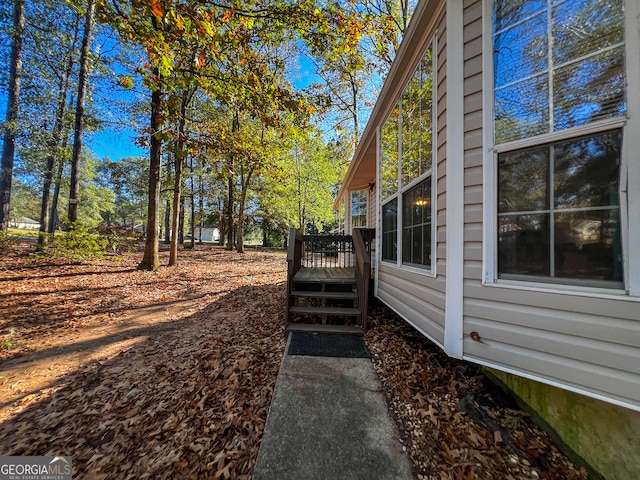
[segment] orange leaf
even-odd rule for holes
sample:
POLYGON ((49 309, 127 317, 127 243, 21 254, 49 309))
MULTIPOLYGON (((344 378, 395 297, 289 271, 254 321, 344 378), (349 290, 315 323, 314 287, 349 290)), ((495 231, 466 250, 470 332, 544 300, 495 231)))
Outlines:
POLYGON ((158 0, 151 0, 151 2, 150 7, 153 13, 156 17, 162 17, 163 13, 160 4, 158 0))

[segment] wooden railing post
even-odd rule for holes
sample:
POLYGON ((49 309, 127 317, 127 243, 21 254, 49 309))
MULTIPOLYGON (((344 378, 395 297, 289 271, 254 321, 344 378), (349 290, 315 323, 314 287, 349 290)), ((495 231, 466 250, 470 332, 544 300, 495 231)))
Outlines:
POLYGON ((295 275, 301 267, 303 244, 303 234, 294 228, 290 228, 287 255, 287 300, 285 316, 285 331, 290 319, 290 308, 292 305, 292 300, 291 293, 293 289, 293 279, 295 275))
POLYGON ((352 233, 355 256, 355 276, 359 307, 361 311, 361 321, 363 330, 366 331, 367 325, 368 302, 369 296, 369 286, 371 275, 371 262, 370 249, 371 239, 369 237, 366 245, 360 228, 354 228, 352 233))

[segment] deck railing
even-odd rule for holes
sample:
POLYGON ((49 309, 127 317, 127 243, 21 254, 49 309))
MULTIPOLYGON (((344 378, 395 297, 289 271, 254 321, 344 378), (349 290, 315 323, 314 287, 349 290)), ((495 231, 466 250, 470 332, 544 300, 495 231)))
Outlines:
POLYGON ((355 272, 355 278, 358 295, 358 304, 362 313, 362 327, 366 330, 366 323, 371 273, 371 253, 375 233, 375 229, 353 228, 353 235, 304 235, 296 229, 290 229, 287 257, 288 268, 287 279, 287 320, 289 309, 292 305, 291 293, 293 289, 293 278, 302 267, 309 268, 336 267, 353 267, 355 272))
POLYGON ((302 265, 309 268, 332 267, 352 267, 354 260, 354 247, 352 237, 348 235, 303 235, 302 265))
POLYGON ((354 267, 355 273, 356 287, 358 298, 358 302, 361 313, 362 328, 366 331, 367 327, 367 318, 370 280, 371 276, 371 246, 375 230, 355 228, 352 235, 355 254, 355 262, 354 267))
POLYGON ((289 311, 293 301, 291 295, 293 288, 293 279, 295 275, 301 268, 302 261, 303 242, 304 242, 302 233, 296 229, 292 228, 289 235, 287 255, 287 303, 285 315, 286 315, 286 322, 289 322, 289 311))

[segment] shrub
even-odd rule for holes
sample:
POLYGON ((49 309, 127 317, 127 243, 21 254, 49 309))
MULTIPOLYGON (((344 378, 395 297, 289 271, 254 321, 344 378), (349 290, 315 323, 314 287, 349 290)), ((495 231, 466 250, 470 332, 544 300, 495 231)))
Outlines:
POLYGON ((90 230, 87 226, 81 224, 71 225, 69 230, 60 234, 50 236, 49 241, 49 245, 44 249, 44 253, 51 256, 75 259, 79 259, 95 257, 102 257, 106 252, 107 240, 94 231, 90 230))
POLYGON ((107 242, 106 249, 110 252, 119 254, 123 253, 134 252, 136 251, 136 243, 139 239, 139 235, 133 229, 119 225, 100 225, 98 228, 98 232, 107 242))
POLYGON ((16 239, 8 235, 4 232, 0 230, 0 253, 4 254, 9 252, 14 247, 16 243, 16 239))

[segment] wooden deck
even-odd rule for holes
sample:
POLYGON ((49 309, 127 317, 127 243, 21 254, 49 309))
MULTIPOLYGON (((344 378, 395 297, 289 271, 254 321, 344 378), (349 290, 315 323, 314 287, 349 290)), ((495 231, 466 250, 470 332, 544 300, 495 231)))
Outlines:
POLYGON ((341 284, 345 284, 354 283, 355 275, 355 271, 353 267, 324 267, 320 268, 302 268, 295 274, 294 279, 295 282, 305 282, 341 284))

